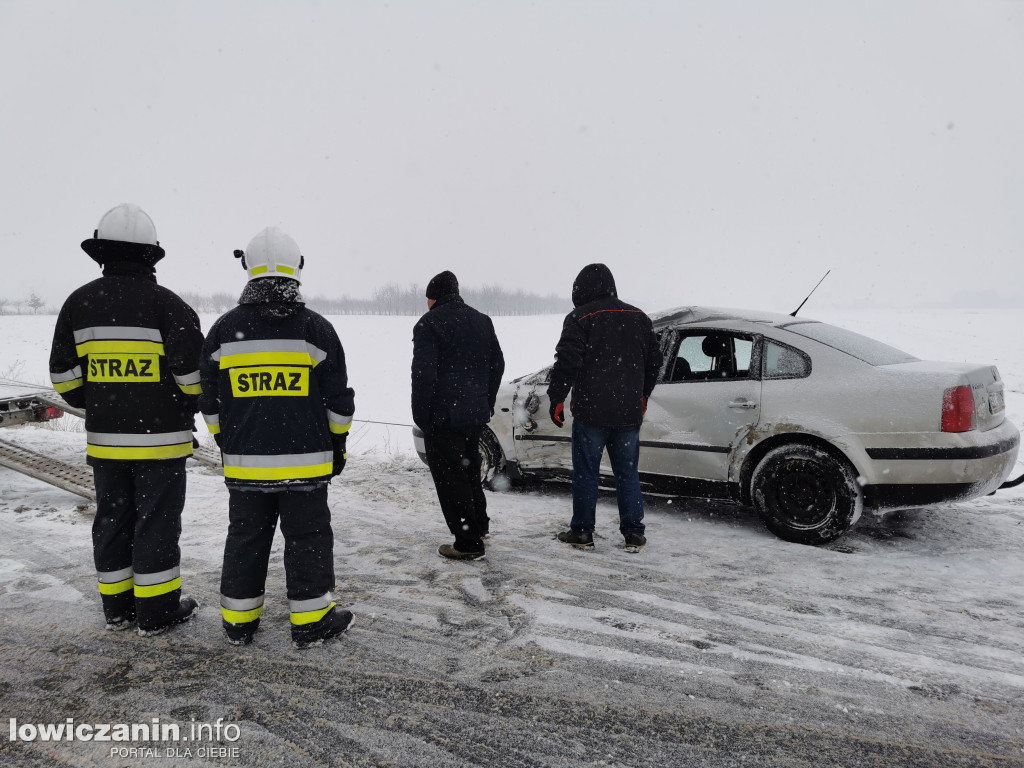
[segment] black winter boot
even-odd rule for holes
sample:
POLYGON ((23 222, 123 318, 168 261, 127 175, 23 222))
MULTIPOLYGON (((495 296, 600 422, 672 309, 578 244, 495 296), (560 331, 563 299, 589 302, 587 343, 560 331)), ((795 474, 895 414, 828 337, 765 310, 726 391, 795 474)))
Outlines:
POLYGON ((299 626, 293 625, 291 631, 292 635, 293 647, 301 650, 317 645, 346 631, 352 624, 354 617, 350 611, 338 609, 334 607, 318 621, 312 624, 299 626))
POLYGON ((229 642, 233 645, 247 645, 252 643, 254 635, 259 627, 260 619, 258 618, 253 621, 242 624, 236 624, 222 620, 222 625, 229 642))
POLYGON ((173 626, 184 623, 190 620, 194 615, 199 606, 198 602, 193 597, 181 597, 178 608, 168 616, 164 618, 160 624, 152 626, 144 626, 140 624, 138 630, 138 634, 143 637, 148 637, 158 635, 167 631, 173 626))
POLYGON ((647 541, 646 537, 641 534, 628 534, 624 536, 624 545, 626 550, 634 553, 639 551, 639 549, 646 545, 647 541))
POLYGON ((582 532, 578 533, 570 530, 557 533, 557 539, 561 542, 570 544, 576 548, 581 549, 593 549, 594 545, 592 532, 582 532))
POLYGON ((130 628, 136 624, 136 616, 134 611, 113 617, 105 618, 107 630, 118 631, 130 628))
POLYGON ((457 549, 454 545, 444 544, 437 549, 439 555, 448 559, 459 560, 476 560, 485 558, 485 549, 481 546, 478 550, 464 551, 457 549))

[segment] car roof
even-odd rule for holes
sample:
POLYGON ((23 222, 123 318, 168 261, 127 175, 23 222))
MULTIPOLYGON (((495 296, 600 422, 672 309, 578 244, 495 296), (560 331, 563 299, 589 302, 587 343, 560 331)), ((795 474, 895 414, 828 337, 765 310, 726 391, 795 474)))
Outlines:
MULTIPOLYGON (((714 307, 692 306, 689 307, 679 307, 651 314, 650 316, 656 329, 703 322, 726 321, 742 321, 777 326, 798 322, 792 315, 755 310, 714 307)), ((814 322, 806 318, 800 318, 799 321, 814 322)))

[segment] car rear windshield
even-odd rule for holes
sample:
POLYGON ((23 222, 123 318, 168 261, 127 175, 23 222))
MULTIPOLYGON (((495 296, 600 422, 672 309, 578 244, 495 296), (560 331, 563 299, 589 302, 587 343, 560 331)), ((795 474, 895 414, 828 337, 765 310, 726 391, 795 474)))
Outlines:
POLYGON ((806 321, 787 324, 780 327, 795 334, 814 340, 875 366, 912 362, 918 359, 905 352, 870 338, 842 328, 818 322, 806 321))

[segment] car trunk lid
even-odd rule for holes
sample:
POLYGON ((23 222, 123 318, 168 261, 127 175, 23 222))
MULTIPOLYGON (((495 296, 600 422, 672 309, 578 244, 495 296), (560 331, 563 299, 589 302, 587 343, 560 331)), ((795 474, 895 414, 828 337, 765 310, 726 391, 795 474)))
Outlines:
MULTIPOLYGON (((969 387, 973 396, 975 412, 975 426, 980 431, 987 431, 1000 425, 1005 417, 1004 384, 996 366, 959 363, 940 363, 929 361, 916 361, 883 366, 879 366, 894 372, 902 371, 918 376, 935 377, 936 381, 943 383, 947 390, 959 387, 969 387)), ((937 418, 941 418, 941 403, 937 403, 937 418)))

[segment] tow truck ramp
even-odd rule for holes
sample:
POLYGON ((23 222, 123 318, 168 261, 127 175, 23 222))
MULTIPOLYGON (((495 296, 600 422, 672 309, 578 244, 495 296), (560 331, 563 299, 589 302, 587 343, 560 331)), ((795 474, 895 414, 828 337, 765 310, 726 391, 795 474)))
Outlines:
MULTIPOLYGON (((5 440, 0 440, 0 465, 51 484, 95 502, 96 498, 91 468, 85 466, 71 465, 36 452, 5 440)), ((0 399, 5 403, 8 410, 16 409, 18 417, 27 412, 29 418, 18 418, 17 421, 38 421, 38 416, 32 417, 36 408, 52 408, 80 418, 85 419, 85 410, 71 406, 63 400, 55 390, 10 380, 0 379, 0 399)), ((219 452, 204 446, 194 447, 193 458, 209 467, 220 467, 221 463, 219 452)))
POLYGON ((51 484, 95 502, 96 498, 91 468, 84 466, 73 466, 4 440, 0 440, 0 465, 51 484))
MULTIPOLYGON (((0 465, 40 480, 95 502, 96 497, 91 467, 71 465, 7 441, 0 439, 0 465)), ((193 458, 209 466, 220 466, 220 459, 218 454, 208 448, 202 446, 194 451, 193 458)))

